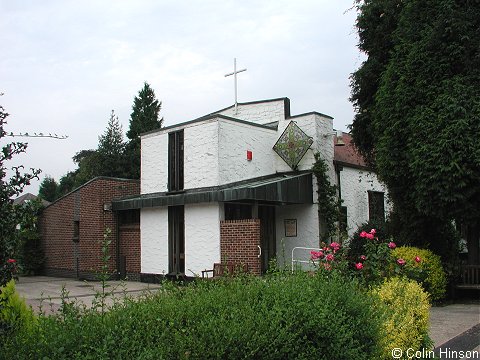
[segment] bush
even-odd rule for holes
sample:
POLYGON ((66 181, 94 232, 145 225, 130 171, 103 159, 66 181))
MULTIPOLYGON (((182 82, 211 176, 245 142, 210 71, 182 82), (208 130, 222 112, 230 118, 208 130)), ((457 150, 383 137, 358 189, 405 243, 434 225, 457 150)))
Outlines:
POLYGON ((356 231, 353 235, 348 244, 348 249, 347 256, 351 259, 355 259, 365 253, 365 245, 368 239, 361 237, 360 235, 363 231, 370 232, 371 228, 376 230, 376 237, 378 242, 383 242, 387 239, 387 235, 383 224, 378 222, 369 221, 360 225, 356 231))
POLYGON ((6 335, 18 331, 31 329, 35 321, 35 317, 31 308, 26 305, 25 300, 21 298, 15 290, 15 284, 14 280, 10 280, 6 285, 0 288, 0 334, 6 335))
POLYGON ((431 350, 433 344, 428 336, 429 314, 429 306, 428 296, 417 282, 403 278, 392 278, 387 280, 381 285, 372 290, 372 294, 381 300, 377 305, 378 310, 383 313, 384 323, 383 322, 384 337, 382 338, 383 354, 382 359, 392 359, 392 350, 399 347, 406 354, 407 349, 413 349, 413 353, 422 349, 431 350))
POLYGON ((246 358, 269 359, 376 359, 380 353, 379 343, 381 324, 374 307, 374 298, 359 289, 355 283, 333 275, 328 278, 301 273, 293 275, 282 274, 264 278, 247 277, 197 283, 182 287, 173 287, 144 301, 130 303, 106 313, 103 317, 94 313, 63 318, 42 317, 36 331, 26 332, 7 345, 4 353, 7 358, 29 358, 108 359, 112 358, 139 359, 241 359, 246 358))
POLYGON ((419 281, 422 285, 425 291, 429 293, 432 301, 436 301, 440 300, 445 296, 447 283, 446 276, 441 263, 440 257, 436 255, 431 251, 427 249, 420 249, 415 247, 405 246, 394 249, 391 255, 395 260, 400 258, 405 260, 404 271, 408 277, 409 273, 413 273, 413 276, 409 276, 415 280, 419 281), (415 278, 415 269, 417 269, 426 274, 422 278, 415 278))

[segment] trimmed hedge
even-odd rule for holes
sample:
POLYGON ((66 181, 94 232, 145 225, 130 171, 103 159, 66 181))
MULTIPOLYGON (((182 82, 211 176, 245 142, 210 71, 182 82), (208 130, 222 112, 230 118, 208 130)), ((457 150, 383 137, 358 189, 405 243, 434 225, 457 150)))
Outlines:
POLYGON ((384 318, 383 326, 384 334, 382 338, 383 354, 380 359, 392 359, 392 350, 396 348, 402 349, 403 354, 407 354, 407 349, 414 349, 413 353, 422 349, 431 350, 433 344, 428 336, 429 320, 429 310, 430 306, 427 293, 423 291, 422 287, 415 281, 404 278, 390 278, 381 285, 372 289, 372 294, 380 299, 377 308, 383 314, 384 318))
POLYGON ((63 317, 41 317, 38 325, 31 331, 25 331, 6 342, 3 352, 6 358, 15 359, 37 358, 46 359, 284 359, 376 359, 380 354, 381 320, 374 305, 375 298, 358 287, 355 283, 333 275, 327 278, 301 273, 293 275, 276 275, 266 278, 244 278, 195 283, 184 287, 173 287, 144 301, 128 303, 103 315, 90 312, 83 315, 72 312, 63 317))

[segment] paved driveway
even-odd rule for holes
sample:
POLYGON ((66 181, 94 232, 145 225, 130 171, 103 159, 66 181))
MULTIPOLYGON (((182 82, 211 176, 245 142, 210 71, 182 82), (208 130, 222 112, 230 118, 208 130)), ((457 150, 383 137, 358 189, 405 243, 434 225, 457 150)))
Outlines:
MULTIPOLYGON (((48 314, 55 312, 61 306, 62 300, 62 292, 67 295, 69 301, 76 301, 89 307, 95 299, 96 294, 102 291, 100 282, 96 281, 81 281, 73 279, 41 276, 36 276, 32 277, 21 277, 16 284, 16 288, 18 292, 36 312, 42 311, 48 314)), ((120 301, 124 296, 137 297, 149 292, 154 292, 159 290, 161 285, 129 281, 122 282, 118 281, 109 281, 106 291, 114 293, 108 299, 109 305, 115 300, 120 301)))

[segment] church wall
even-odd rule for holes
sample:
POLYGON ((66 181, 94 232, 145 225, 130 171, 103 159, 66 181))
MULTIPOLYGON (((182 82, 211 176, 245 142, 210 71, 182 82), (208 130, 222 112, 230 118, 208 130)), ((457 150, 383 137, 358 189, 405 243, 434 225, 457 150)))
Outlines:
MULTIPOLYGON (((318 151, 326 161, 330 169, 330 175, 333 181, 335 175, 333 165, 333 136, 332 119, 327 117, 319 116, 321 115, 313 113, 300 116, 296 116, 291 119, 282 120, 279 124, 277 138, 280 137, 290 121, 294 121, 305 133, 313 139, 313 143, 311 147, 304 156, 298 165, 298 170, 310 170, 315 162, 314 153, 318 151)), ((291 171, 290 167, 283 161, 280 157, 276 156, 276 170, 279 172, 291 171)))
POLYGON ((140 224, 141 230, 141 272, 147 274, 164 274, 168 273, 168 207, 162 207, 160 208, 146 208, 141 210, 141 220, 140 224))
MULTIPOLYGON (((291 255, 294 247, 307 247, 318 248, 319 244, 318 217, 318 208, 316 204, 307 204, 303 205, 278 206, 276 209, 276 224, 277 258, 280 265, 286 264, 290 268, 292 259, 291 255), (284 219, 297 219, 297 237, 285 237, 284 219)), ((310 250, 297 250, 295 253, 295 258, 303 257, 307 261, 310 257, 310 250)))
POLYGON ((168 133, 157 133, 142 137, 141 142, 141 193, 145 194, 157 192, 167 192, 168 174, 168 133))
POLYGON ((275 159, 276 155, 272 150, 277 138, 277 133, 272 130, 234 122, 222 119, 219 123, 219 184, 221 185, 229 183, 272 174, 275 174, 275 159), (251 161, 247 161, 247 150, 252 151, 253 157, 251 161))
POLYGON ((209 269, 213 269, 213 263, 220 263, 220 207, 218 203, 203 203, 201 204, 191 204, 185 206, 185 271, 187 276, 201 275, 202 270, 209 269))
POLYGON ((218 185, 219 179, 218 172, 219 174, 218 157, 219 151, 218 121, 202 122, 194 124, 184 129, 184 189, 214 186, 218 185))
POLYGON ((271 101, 258 103, 244 104, 238 104, 238 112, 236 115, 234 107, 228 108, 218 113, 238 119, 260 124, 265 124, 278 121, 285 119, 285 106, 284 99, 280 99, 277 101, 271 101))
POLYGON ((360 225, 368 220, 369 214, 368 191, 376 191, 385 192, 385 209, 387 214, 389 210, 389 205, 387 201, 387 194, 386 187, 380 182, 375 174, 366 170, 344 167, 340 174, 340 178, 341 192, 343 203, 342 205, 347 207, 347 222, 348 234, 351 237, 358 227, 360 225))

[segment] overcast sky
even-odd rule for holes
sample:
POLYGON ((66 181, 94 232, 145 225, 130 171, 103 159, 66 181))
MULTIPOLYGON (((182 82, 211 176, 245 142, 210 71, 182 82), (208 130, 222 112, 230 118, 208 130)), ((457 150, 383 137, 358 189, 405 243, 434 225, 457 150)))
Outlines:
MULTIPOLYGON (((354 0, 273 0, 217 0, 185 1, 163 0, 81 0, 0 0, 0 44, 2 49, 0 59, 0 103, 9 114, 6 131, 66 134, 67 140, 25 139, 29 144, 27 154, 17 157, 15 163, 42 169, 41 179, 48 174, 57 180, 68 171, 76 169, 71 157, 78 151, 97 147, 99 134, 104 133, 112 108, 127 132, 133 100, 146 81, 151 85, 162 104, 161 114, 168 125, 190 120, 234 104, 233 78, 223 76, 233 70, 233 58, 237 57, 237 68, 248 70, 238 75, 238 101, 244 102, 283 97, 291 98, 291 114, 317 111, 334 117, 334 128, 345 130, 353 118, 353 108, 349 100, 349 75, 360 66, 363 59, 356 46, 358 40, 355 31, 355 11, 350 9, 354 0)), ((37 194, 38 181, 26 190, 37 194)))

